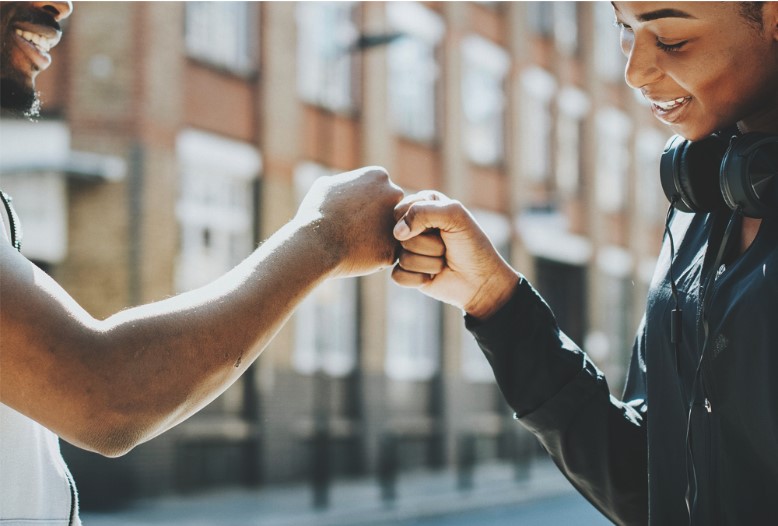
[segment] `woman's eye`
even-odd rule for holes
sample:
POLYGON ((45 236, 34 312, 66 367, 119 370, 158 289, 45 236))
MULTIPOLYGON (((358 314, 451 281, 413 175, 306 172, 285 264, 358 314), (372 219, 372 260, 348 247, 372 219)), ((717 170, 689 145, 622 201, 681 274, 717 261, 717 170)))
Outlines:
POLYGON ((671 44, 663 43, 660 39, 656 39, 656 46, 661 50, 667 52, 674 52, 679 50, 689 41, 682 41, 677 43, 671 44))

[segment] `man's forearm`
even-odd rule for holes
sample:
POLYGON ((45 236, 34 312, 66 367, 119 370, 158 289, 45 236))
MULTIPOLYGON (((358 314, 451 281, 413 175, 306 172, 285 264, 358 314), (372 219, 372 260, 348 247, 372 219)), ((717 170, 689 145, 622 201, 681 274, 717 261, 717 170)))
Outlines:
POLYGON ((316 225, 289 223, 270 238, 253 254, 237 267, 211 284, 161 302, 122 312, 103 322, 109 341, 128 342, 124 355, 137 354, 128 366, 138 377, 147 379, 148 390, 133 390, 140 415, 152 407, 151 421, 164 417, 154 435, 183 420, 212 400, 234 382, 257 357, 289 317, 301 300, 330 274, 336 263, 334 255, 327 250, 316 230, 316 225))
MULTIPOLYGON (((42 422, 69 441, 88 449, 96 449, 105 454, 120 454, 186 418, 224 391, 255 359, 307 293, 328 276, 336 265, 336 258, 325 246, 316 224, 290 223, 280 230, 236 268, 207 286, 163 301, 123 311, 103 321, 95 321, 52 281, 44 285, 45 293, 63 297, 46 309, 64 309, 70 312, 42 312, 35 293, 24 298, 10 298, 15 291, 4 285, 4 300, 12 299, 23 312, 27 301, 31 312, 61 320, 48 331, 37 331, 32 323, 12 341, 4 338, 3 350, 12 345, 28 350, 13 367, 35 367, 40 360, 36 353, 67 353, 66 359, 57 360, 55 365, 22 376, 32 380, 17 386, 9 374, 3 377, 3 400, 16 408, 45 391, 58 404, 36 404, 22 408, 27 415, 42 422)), ((32 280, 49 280, 41 273, 32 280)))
POLYGON ((221 393, 249 366, 307 293, 327 277, 361 275, 392 264, 397 245, 391 235, 394 207, 403 195, 381 167, 368 167, 317 180, 301 203, 294 220, 281 229, 237 267, 208 286, 156 303, 127 310, 98 322, 83 309, 57 283, 8 245, 0 243, 0 289, 3 298, 0 313, 0 401, 37 421, 77 445, 108 455, 120 454, 183 420, 221 393))

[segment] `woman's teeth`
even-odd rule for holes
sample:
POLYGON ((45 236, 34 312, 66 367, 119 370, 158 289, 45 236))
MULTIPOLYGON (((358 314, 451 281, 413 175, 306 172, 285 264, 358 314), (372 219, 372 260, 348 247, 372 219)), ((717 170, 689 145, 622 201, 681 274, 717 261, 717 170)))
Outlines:
POLYGON ((668 101, 659 102, 655 101, 652 101, 655 106, 664 111, 668 111, 673 109, 681 105, 692 98, 688 96, 686 97, 682 97, 668 101))

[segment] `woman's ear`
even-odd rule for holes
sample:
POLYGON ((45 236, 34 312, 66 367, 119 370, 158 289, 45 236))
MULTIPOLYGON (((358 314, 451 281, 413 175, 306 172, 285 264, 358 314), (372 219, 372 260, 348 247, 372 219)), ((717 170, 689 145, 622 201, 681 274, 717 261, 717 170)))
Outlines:
POLYGON ((778 42, 778 2, 772 1, 763 2, 763 20, 765 29, 772 37, 775 42, 778 42))

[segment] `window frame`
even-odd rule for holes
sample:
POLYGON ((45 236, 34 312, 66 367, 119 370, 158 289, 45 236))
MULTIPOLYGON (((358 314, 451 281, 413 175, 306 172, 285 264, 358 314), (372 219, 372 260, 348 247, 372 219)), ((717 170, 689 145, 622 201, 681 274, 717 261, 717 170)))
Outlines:
POLYGON ((508 95, 507 85, 511 62, 507 50, 479 35, 469 35, 462 40, 461 97, 463 119, 465 124, 462 136, 462 147, 469 160, 478 166, 502 166, 506 159, 508 95), (490 112, 484 119, 473 119, 473 100, 487 99, 491 95, 497 101, 498 111, 490 112), (478 149, 480 135, 486 135, 486 143, 495 145, 491 152, 478 149), (475 94, 469 90, 478 83, 480 79, 482 91, 475 94))
POLYGON ((359 85, 357 81, 359 66, 355 53, 349 49, 358 36, 357 11, 359 4, 355 2, 301 2, 296 6, 297 50, 297 75, 296 87, 299 98, 309 104, 338 113, 350 114, 357 111, 359 100, 359 85), (321 11, 332 8, 347 10, 349 15, 339 20, 340 35, 328 40, 329 56, 325 57, 319 52, 325 47, 317 39, 320 34, 332 35, 337 33, 324 29, 319 35, 314 32, 322 29, 321 20, 324 16, 321 11), (350 24, 343 24, 344 20, 349 20, 350 24), (337 71, 336 75, 331 74, 333 70, 337 71), (309 46, 308 38, 313 41, 309 46), (310 27, 315 28, 312 34, 310 27))
POLYGON ((256 215, 254 193, 255 185, 261 175, 262 161, 260 152, 250 144, 188 127, 179 133, 176 143, 176 152, 179 174, 179 194, 176 206, 176 213, 179 229, 179 251, 176 259, 175 286, 178 292, 191 290, 205 284, 227 272, 250 254, 254 247, 254 219, 256 215), (221 189, 215 195, 209 192, 208 187, 221 189), (202 241, 209 245, 203 250, 202 241), (225 190, 225 181, 231 183, 225 190), (213 242, 218 248, 211 249, 213 242))
MULTIPOLYGON (((239 76, 248 77, 255 75, 258 71, 259 44, 260 10, 257 4, 250 2, 207 2, 197 1, 184 3, 184 45, 185 55, 193 60, 239 76), (233 12, 231 22, 238 22, 231 30, 218 26, 216 12, 229 8, 245 8, 245 13, 233 12), (224 50, 224 35, 232 33, 239 39, 232 52, 224 50), (195 21, 195 12, 197 8, 210 10, 203 21, 195 21), (197 32, 209 27, 206 36, 197 32)), ((220 22, 226 22, 223 18, 220 22)))
POLYGON ((441 45, 445 30, 444 20, 439 14, 417 2, 389 2, 386 7, 387 17, 390 30, 399 32, 404 36, 387 48, 388 119, 395 134, 406 139, 425 144, 434 144, 439 141, 441 130, 440 122, 441 114, 440 109, 441 45), (432 57, 430 62, 414 68, 410 67, 406 56, 414 46, 423 56, 432 57), (412 91, 407 80, 424 78, 425 74, 429 77, 423 87, 421 96, 415 93, 412 97, 402 96, 403 90, 412 91), (419 118, 423 115, 428 115, 427 119, 420 124, 419 118), (398 88, 398 79, 405 82, 398 88), (408 100, 414 101, 415 105, 407 105, 408 100))

